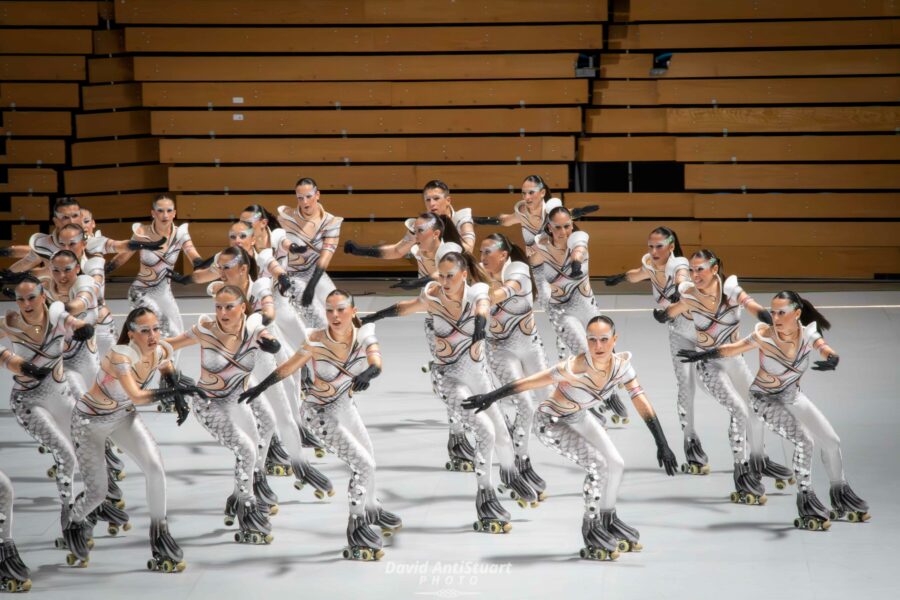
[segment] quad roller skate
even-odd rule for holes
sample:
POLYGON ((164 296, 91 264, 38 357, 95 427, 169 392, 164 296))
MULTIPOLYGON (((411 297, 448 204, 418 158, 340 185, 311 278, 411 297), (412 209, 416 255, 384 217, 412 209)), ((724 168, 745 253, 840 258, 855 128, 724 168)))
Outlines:
POLYGON ((300 431, 302 447, 307 448, 313 448, 316 458, 323 458, 326 454, 325 443, 320 439, 309 429, 300 424, 300 431))
POLYGON ((512 528, 510 521, 510 515, 505 509, 499 501, 493 489, 479 489, 477 493, 476 504, 476 509, 479 519, 473 523, 473 530, 494 534, 508 533, 512 528))
POLYGON ((516 466, 519 472, 532 489, 537 493, 537 498, 539 502, 543 502, 547 498, 546 489, 546 482, 534 471, 529 456, 515 456, 516 466))
POLYGON ((166 520, 151 522, 150 542, 151 546, 152 558, 147 561, 147 568, 151 571, 160 571, 165 573, 182 572, 186 567, 182 550, 169 533, 166 520))
POLYGON ((601 515, 585 515, 583 519, 582 532, 585 546, 580 551, 581 558, 591 560, 616 560, 620 555, 618 548, 618 541, 614 535, 604 527, 601 515))
POLYGON ((108 471, 107 473, 108 477, 108 483, 106 500, 119 509, 124 509, 126 505, 123 497, 123 493, 121 489, 114 478, 112 473, 108 471))
POLYGON ((128 514, 123 510, 117 507, 109 501, 105 500, 94 510, 94 516, 97 520, 107 522, 108 526, 107 531, 110 536, 116 536, 120 530, 125 531, 129 531, 131 527, 128 514))
POLYGON ((335 494, 331 481, 320 471, 308 463, 293 462, 293 472, 296 479, 293 484, 296 490, 302 490, 307 483, 315 489, 314 494, 316 498, 322 500, 328 497, 333 497, 335 494))
POLYGON ((734 479, 736 491, 732 492, 730 496, 731 502, 739 504, 758 505, 764 505, 768 499, 765 493, 765 489, 758 475, 752 472, 748 464, 744 463, 736 463, 734 470, 734 479))
POLYGON ((686 474, 699 475, 708 475, 710 472, 710 467, 708 463, 708 458, 702 447, 699 439, 695 437, 686 437, 684 441, 684 449, 686 462, 680 466, 681 471, 686 474))
POLYGON ((379 506, 371 511, 367 510, 367 518, 369 522, 380 527, 383 537, 391 537, 396 534, 399 529, 403 526, 401 518, 396 514, 386 510, 379 506))
POLYGON ((796 479, 792 470, 771 460, 767 455, 760 457, 751 457, 751 463, 759 475, 771 478, 775 480, 775 485, 778 490, 781 490, 788 486, 796 483, 796 479))
POLYGON ((266 507, 269 515, 273 516, 277 514, 279 509, 277 496, 269 485, 265 473, 254 472, 253 492, 259 503, 266 507))
POLYGON ((105 456, 107 469, 112 477, 117 481, 124 480, 126 475, 125 470, 125 465, 113 449, 113 444, 107 439, 105 449, 105 456))
POLYGON ((612 413, 610 419, 613 424, 620 425, 627 425, 630 421, 626 407, 619 396, 618 391, 614 391, 605 401, 607 407, 612 413))
POLYGON ((449 436, 447 446, 449 459, 445 465, 445 469, 449 471, 462 472, 474 472, 474 463, 475 451, 464 432, 456 434, 452 433, 449 436))
POLYGON ((233 493, 227 498, 224 511, 225 516, 224 519, 224 524, 227 526, 232 526, 235 522, 237 510, 237 495, 233 493))
POLYGON ((498 488, 498 492, 502 494, 508 493, 510 498, 516 501, 521 508, 535 508, 539 506, 538 496, 536 491, 530 487, 522 475, 516 470, 510 470, 500 467, 500 474, 501 484, 498 488))
POLYGON ((856 495, 845 480, 837 484, 833 484, 830 489, 830 497, 832 508, 830 515, 831 520, 837 520, 846 518, 850 522, 864 522, 870 520, 871 516, 868 511, 869 507, 867 503, 856 495))
POLYGON ((273 436, 269 448, 266 460, 266 471, 268 475, 277 477, 292 476, 293 472, 290 462, 290 458, 277 436, 273 436))
POLYGON ((32 585, 30 578, 30 572, 28 568, 21 559, 14 541, 10 539, 5 542, 0 543, 0 584, 3 590, 11 593, 20 592, 26 592, 30 590, 32 585))
POLYGON ((347 530, 348 547, 343 550, 342 555, 344 559, 363 561, 375 561, 383 558, 382 539, 378 532, 367 523, 367 519, 354 515, 350 515, 347 530))
POLYGON ((617 547, 618 551, 622 553, 631 552, 640 552, 644 547, 639 543, 640 535, 636 529, 626 524, 617 517, 616 508, 608 512, 603 512, 599 515, 602 520, 603 527, 608 531, 618 540, 617 547))
POLYGON ((798 492, 796 501, 799 515, 793 522, 795 528, 804 529, 811 531, 827 531, 831 526, 827 510, 811 489, 809 490, 802 490, 798 492))
POLYGON ((66 561, 69 566, 87 567, 89 560, 89 549, 88 541, 90 540, 89 533, 92 526, 86 521, 72 522, 63 530, 63 537, 69 553, 66 558, 66 561))
POLYGON ((239 543, 259 545, 270 544, 274 539, 271 533, 271 525, 262 507, 252 495, 237 500, 236 515, 240 530, 234 534, 234 540, 239 543))

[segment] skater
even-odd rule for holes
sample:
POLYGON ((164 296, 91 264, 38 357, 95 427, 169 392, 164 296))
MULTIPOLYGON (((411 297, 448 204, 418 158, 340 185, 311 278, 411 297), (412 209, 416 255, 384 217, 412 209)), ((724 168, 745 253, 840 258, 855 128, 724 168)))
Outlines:
MULTIPOLYGON (((648 253, 642 257, 640 267, 604 279, 606 286, 614 286, 624 281, 632 283, 649 280, 654 300, 662 309, 679 300, 678 285, 690 281, 690 269, 688 261, 684 256, 675 230, 662 226, 651 230, 648 241, 648 253)), ((669 346, 677 385, 677 407, 684 440, 685 463, 681 467, 683 472, 696 475, 707 475, 710 471, 707 455, 703 449, 695 429, 694 412, 694 398, 696 383, 696 375, 693 367, 682 362, 677 355, 678 351, 685 349, 692 350, 696 345, 696 335, 690 315, 687 311, 668 323, 669 346)))
POLYGON ((638 551, 642 549, 639 532, 621 521, 616 513, 617 494, 624 470, 624 462, 603 427, 594 419, 585 417, 586 410, 614 392, 618 385, 624 385, 636 409, 650 430, 657 447, 657 461, 670 477, 677 471, 677 460, 668 445, 661 425, 635 374, 629 352, 614 353, 617 337, 613 321, 604 315, 590 319, 586 331, 589 351, 568 358, 554 367, 507 384, 493 391, 472 396, 463 403, 463 407, 479 412, 490 408, 493 403, 506 396, 551 386, 555 388, 552 394, 540 404, 534 423, 534 431, 544 444, 587 470, 583 490, 585 505, 582 526, 585 547, 581 551, 581 557, 600 560, 615 560, 621 552, 638 551))
MULTIPOLYGON (((748 504, 764 504, 767 500, 762 479, 763 475, 785 482, 793 477, 792 471, 766 457, 764 447, 764 430, 762 421, 750 414, 749 390, 753 379, 741 355, 718 361, 697 362, 698 377, 706 391, 730 413, 729 439, 733 455, 735 491, 731 496, 733 502, 748 504)), ((723 281, 724 267, 721 260, 711 250, 701 249, 690 257, 691 282, 683 282, 678 288, 680 299, 667 307, 653 310, 654 318, 661 323, 667 323, 682 314, 689 313, 696 331, 696 351, 713 350, 723 345, 737 341, 741 311, 744 307, 761 321, 771 324, 771 315, 740 287, 736 276, 732 275, 723 281)))
POLYGON ((441 216, 448 217, 458 232, 461 239, 461 245, 463 250, 470 254, 474 253, 476 238, 471 208, 465 208, 457 210, 452 206, 452 199, 448 185, 441 180, 430 180, 423 188, 423 197, 426 211, 441 216))
POLYGON ((737 356, 753 349, 759 349, 760 367, 750 388, 752 408, 771 430, 794 444, 793 471, 798 479, 797 505, 799 516, 794 522, 795 527, 811 530, 828 530, 832 520, 846 517, 850 522, 863 522, 869 519, 868 504, 854 493, 845 479, 840 441, 829 421, 800 389, 800 379, 808 368, 813 352, 818 352, 824 360, 815 361, 812 370, 833 371, 840 361, 837 353, 825 342, 820 332, 830 329, 830 323, 809 301, 792 291, 782 291, 775 295, 771 303, 772 324, 758 323, 753 333, 740 341, 701 351, 683 349, 678 353, 687 362, 714 360, 737 356), (811 481, 811 464, 815 446, 819 447, 831 484, 830 494, 832 509, 829 514, 815 493, 811 481))
POLYGON ((259 384, 241 394, 240 401, 250 400, 307 364, 312 365, 314 380, 302 408, 303 419, 351 469, 348 491, 350 510, 347 532, 348 545, 343 554, 344 558, 356 560, 379 560, 383 555, 381 536, 373 526, 380 527, 384 535, 391 535, 403 525, 400 518, 382 507, 376 493, 374 448, 356 407, 354 394, 368 389, 371 381, 381 373, 382 362, 373 324, 360 325, 352 296, 337 288, 326 297, 327 329, 311 330, 304 346, 274 370, 259 384))
POLYGON ((20 558, 15 542, 12 536, 14 495, 12 483, 4 472, 0 469, 0 585, 4 591, 13 592, 28 592, 32 586, 29 569, 20 558))
MULTIPOLYGON (((151 521, 150 535, 151 555, 147 568, 154 571, 176 572, 184 570, 183 552, 168 532, 166 509, 166 477, 158 445, 134 407, 155 402, 174 402, 180 426, 186 419, 190 410, 185 395, 201 393, 192 380, 180 375, 172 363, 173 350, 170 345, 160 339, 161 329, 157 315, 146 307, 139 307, 129 312, 117 343, 104 358, 91 388, 77 401, 72 417, 72 437, 85 488, 74 503, 64 535, 70 554, 66 557, 69 565, 87 566, 89 559, 89 542, 92 525, 88 520, 89 515, 104 502, 106 490, 106 440, 110 439, 127 453, 139 466, 146 478, 146 491, 151 521), (146 389, 157 372, 165 385, 157 389, 146 389)), ((126 531, 130 529, 127 514, 119 510, 119 518, 109 524, 108 533, 115 536, 121 528, 126 531)))
POLYGON ((363 323, 373 322, 382 318, 407 315, 417 311, 426 311, 434 317, 435 345, 433 352, 434 364, 432 371, 433 387, 467 429, 471 430, 475 439, 475 473, 478 487, 476 499, 477 520, 474 524, 475 530, 493 533, 505 533, 511 530, 510 516, 497 498, 492 481, 492 470, 495 450, 499 461, 502 484, 528 503, 537 501, 537 493, 526 481, 516 465, 512 443, 503 416, 497 406, 481 415, 465 409, 460 405, 467 396, 491 389, 484 351, 484 343, 490 302, 488 285, 480 281, 470 286, 466 281, 470 274, 478 280, 482 277, 479 268, 459 252, 451 252, 438 257, 438 281, 427 284, 416 299, 406 300, 362 318, 363 323))

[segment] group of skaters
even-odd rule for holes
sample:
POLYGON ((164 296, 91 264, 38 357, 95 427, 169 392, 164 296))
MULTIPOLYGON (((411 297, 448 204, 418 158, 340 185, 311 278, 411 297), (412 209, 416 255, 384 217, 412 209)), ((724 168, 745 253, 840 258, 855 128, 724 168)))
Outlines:
MULTIPOLYGON (((474 217, 470 208, 454 208, 449 187, 436 179, 423 187, 424 212, 406 220, 397 243, 369 247, 345 240, 342 251, 356 256, 415 261, 419 276, 394 285, 419 294, 371 314, 359 315, 351 294, 334 286, 326 271, 339 248, 342 219, 325 211, 316 182, 304 177, 295 186, 296 205, 279 207, 275 216, 261 205, 249 205, 229 227, 220 252, 204 259, 193 246, 187 222, 176 226, 175 198, 161 193, 152 204, 150 223, 134 224, 130 240, 112 240, 97 230, 92 214, 72 198, 59 198, 53 209, 53 232, 34 234, 27 245, 0 249, 18 261, 2 272, 2 292, 17 304, 0 322, 0 336, 9 340, 0 364, 14 374, 10 405, 18 422, 54 462, 49 472, 59 494, 61 535, 55 541, 70 565, 87 566, 96 525, 103 521, 111 535, 131 527, 120 487, 124 451, 144 473, 150 518, 150 570, 178 573, 187 564, 167 522, 165 469, 159 447, 135 407, 154 404, 181 425, 192 414, 219 444, 234 453, 233 491, 224 502, 226 524, 237 524, 236 543, 269 544, 279 500, 266 477, 293 476, 296 489, 309 485, 319 499, 335 494, 330 480, 309 463, 308 452, 331 452, 350 467, 346 559, 375 561, 383 556, 383 536, 395 535, 403 521, 378 501, 374 449, 354 399, 386 368, 411 369, 420 365, 384 366, 374 322, 424 311, 429 360, 423 366, 448 414, 447 469, 475 474, 475 531, 509 533, 511 517, 500 498, 507 494, 522 507, 536 507, 547 498, 547 483, 534 469, 529 448, 532 436, 585 470, 582 558, 608 561, 641 549, 640 533, 617 515, 617 495, 625 465, 606 429, 609 423, 629 423, 626 394, 651 433, 659 466, 672 477, 680 467, 634 368, 631 353, 615 349, 620 335, 613 320, 598 310, 589 278, 590 238, 576 223, 598 207, 566 208, 539 176, 528 176, 512 212, 494 217, 474 217), (138 252, 140 269, 129 290, 130 312, 118 327, 105 301, 105 279, 138 252), (186 328, 173 294, 172 284, 207 283, 211 311, 186 328), (535 308, 545 311, 555 333, 556 360, 552 367, 536 327, 535 308), (524 248, 500 232, 477 238, 475 225, 520 226, 524 248), (183 373, 178 354, 191 344, 200 346, 200 372, 183 373), (194 265, 190 275, 177 272, 180 253, 194 265)), ((798 386, 805 370, 835 370, 840 360, 821 335, 830 325, 808 300, 792 291, 779 292, 765 308, 742 289, 735 275, 726 276, 722 259, 707 248, 684 257, 676 232, 659 226, 648 233, 648 250, 635 269, 604 279, 607 286, 649 281, 655 303, 654 318, 666 326, 677 388, 677 407, 684 438, 683 474, 708 475, 709 461, 694 427, 694 396, 699 386, 727 410, 734 467, 733 503, 765 505, 764 478, 773 478, 777 488, 797 483, 797 528, 825 531, 834 520, 867 521, 869 509, 845 480, 839 439, 830 423, 798 386), (795 445, 790 468, 770 460, 764 448, 764 426, 795 445), (811 487, 811 461, 818 446, 831 483, 829 512, 811 487), (743 309, 758 320, 750 336, 739 337, 743 309), (753 376, 741 354, 757 350, 761 366, 753 376)), ((30 589, 29 573, 12 540, 12 484, 0 471, 0 578, 8 591, 30 589)))

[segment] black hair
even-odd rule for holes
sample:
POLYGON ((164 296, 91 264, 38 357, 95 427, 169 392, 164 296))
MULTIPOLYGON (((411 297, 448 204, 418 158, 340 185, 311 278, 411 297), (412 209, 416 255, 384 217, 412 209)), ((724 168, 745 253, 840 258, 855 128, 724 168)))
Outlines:
POLYGON ((71 206, 75 206, 81 209, 81 206, 79 202, 76 198, 68 197, 60 197, 54 202, 53 209, 54 214, 61 209, 71 206))
POLYGON ((650 235, 657 234, 671 239, 674 244, 673 255, 677 257, 683 257, 683 252, 678 237, 675 231, 665 226, 661 226, 654 229, 650 232, 650 235))
POLYGON ((725 273, 723 261, 712 251, 708 249, 702 249, 692 253, 691 259, 696 258, 702 258, 710 263, 710 267, 718 265, 718 274, 721 278, 725 279, 725 273))
POLYGON ((259 215, 261 219, 267 220, 269 228, 278 227, 279 223, 278 218, 270 212, 263 206, 259 204, 252 204, 244 208, 242 212, 250 212, 256 215, 259 215))
POLYGON ((461 248, 463 245, 461 235, 450 217, 443 215, 438 215, 432 212, 423 212, 417 218, 427 220, 434 222, 434 228, 440 232, 440 239, 445 242, 450 242, 458 244, 461 248))
POLYGON ((156 195, 151 205, 155 208, 157 202, 163 200, 167 200, 172 201, 174 207, 175 201, 174 197, 170 192, 161 193, 156 195))
POLYGON ((85 238, 85 233, 83 227, 76 223, 68 223, 62 227, 58 229, 57 234, 69 229, 73 229, 77 231, 85 238))
POLYGON ((303 177, 298 180, 295 184, 295 188, 304 185, 308 185, 312 186, 315 190, 319 189, 317 184, 314 179, 307 177, 303 177))
POLYGON ((830 329, 831 325, 829 321, 819 312, 811 302, 801 296, 795 291, 786 290, 778 293, 773 297, 776 299, 781 299, 789 301, 796 308, 801 310, 800 319, 801 324, 805 326, 810 323, 815 322, 820 332, 830 329))
POLYGON ((500 249, 508 253, 510 260, 520 262, 528 265, 530 278, 532 283, 532 297, 537 298, 537 284, 526 253, 517 245, 511 242, 508 237, 501 233, 493 233, 484 238, 492 240, 500 243, 500 249))
MULTIPOLYGON (((544 230, 548 236, 552 237, 552 234, 550 230, 552 218, 557 214, 564 213, 571 218, 571 214, 570 210, 566 207, 561 205, 554 208, 550 211, 547 217, 547 223, 544 230)), ((580 230, 574 220, 572 220, 572 232, 580 230)))
POLYGON ((423 187, 423 193, 430 189, 439 189, 446 195, 450 195, 450 190, 446 183, 440 180, 429 180, 423 187))
POLYGON ((131 329, 132 324, 139 318, 147 314, 152 314, 158 317, 154 311, 148 307, 144 306, 139 306, 128 313, 117 341, 117 345, 126 345, 131 341, 127 334, 131 329))
POLYGON ((586 328, 595 323, 603 323, 608 324, 611 329, 612 333, 615 334, 616 328, 614 321, 609 317, 605 315, 599 315, 590 319, 587 324, 586 328))
POLYGON ((57 251, 51 255, 50 260, 51 262, 59 257, 64 257, 69 258, 78 265, 78 258, 75 253, 67 249, 63 249, 58 251, 57 251))
POLYGON ((218 289, 215 293, 214 297, 217 297, 221 294, 228 293, 239 298, 241 302, 245 304, 245 315, 250 316, 252 313, 252 309, 245 293, 238 286, 227 284, 218 289))
POLYGON ((545 190, 544 201, 549 200, 552 196, 552 192, 549 186, 545 182, 540 175, 528 175, 523 181, 523 185, 526 181, 532 183, 538 186, 538 189, 542 189, 545 190))
MULTIPOLYGON (((353 296, 348 292, 340 288, 336 288, 327 294, 325 300, 333 296, 342 296, 348 298, 350 301, 351 307, 355 307, 355 302, 353 296)), ((354 327, 358 328, 362 327, 362 324, 358 317, 359 316, 354 316, 352 320, 354 327)))
POLYGON ((230 246, 222 250, 220 254, 225 257, 232 257, 230 258, 240 257, 243 264, 247 266, 249 276, 252 280, 256 280, 258 277, 258 268, 255 260, 242 248, 233 246, 230 246))
POLYGON ((449 252, 442 257, 438 263, 439 264, 446 261, 453 261, 459 268, 467 271, 470 282, 489 283, 489 279, 484 272, 481 267, 472 255, 466 252, 449 252))

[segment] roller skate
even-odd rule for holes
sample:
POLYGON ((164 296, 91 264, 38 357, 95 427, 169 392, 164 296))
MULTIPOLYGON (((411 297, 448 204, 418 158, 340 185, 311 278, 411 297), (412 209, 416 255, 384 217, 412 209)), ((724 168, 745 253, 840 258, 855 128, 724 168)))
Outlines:
POLYGON ((464 432, 455 434, 450 432, 447 445, 449 459, 445 464, 445 469, 449 471, 464 472, 474 472, 474 459, 475 451, 464 432))
POLYGON ((314 494, 316 498, 321 500, 335 495, 332 483, 323 473, 308 463, 303 463, 296 461, 292 463, 294 475, 296 479, 293 484, 296 490, 302 490, 306 484, 311 485, 315 490, 314 494))
POLYGON ((253 491, 260 504, 266 507, 269 515, 273 516, 277 514, 279 509, 277 496, 268 484, 265 473, 255 472, 254 474, 253 491))
POLYGON ((79 522, 71 522, 63 531, 63 537, 69 553, 66 558, 66 561, 69 566, 87 567, 89 560, 89 548, 88 544, 91 525, 84 521, 79 522))
POLYGON ((300 434, 303 448, 313 448, 316 458, 323 458, 326 454, 325 443, 320 439, 308 428, 300 424, 300 434))
POLYGON ((183 559, 183 552, 168 531, 167 521, 151 521, 150 542, 152 557, 146 564, 149 571, 161 571, 165 573, 181 572, 187 567, 183 559))
POLYGON ((476 500, 476 509, 479 519, 473 523, 473 530, 493 534, 508 533, 512 528, 510 521, 510 515, 505 509, 499 501, 493 489, 488 488, 478 490, 476 500))
POLYGON ((227 498, 224 512, 225 516, 224 519, 224 523, 226 526, 230 526, 234 525, 237 511, 237 495, 233 493, 227 498))
POLYGON ((615 560, 619 557, 618 540, 603 524, 602 515, 585 515, 583 519, 582 533, 585 546, 580 551, 581 558, 592 560, 615 560))
POLYGON ((241 531, 234 533, 234 540, 239 543, 259 545, 271 543, 274 539, 271 533, 271 524, 262 508, 253 496, 247 496, 237 501, 237 520, 241 531))
POLYGON ((630 552, 640 552, 644 547, 639 543, 640 535, 638 530, 626 524, 617 517, 616 509, 610 510, 612 511, 600 513, 603 525, 618 541, 617 548, 621 553, 630 552))
POLYGON ((870 520, 871 516, 868 511, 869 507, 867 503, 856 495, 845 480, 836 484, 832 484, 830 491, 830 497, 832 508, 830 515, 831 520, 837 520, 846 518, 849 522, 864 522, 870 520))
POLYGON ((730 496, 731 502, 740 504, 757 505, 764 505, 768 499, 765 493, 765 489, 758 475, 754 473, 746 463, 736 463, 734 469, 734 479, 736 491, 732 492, 730 496))
POLYGON ((126 505, 123 497, 123 493, 121 489, 117 484, 112 473, 108 471, 107 473, 108 477, 108 484, 106 500, 119 509, 124 509, 126 505))
POLYGON ((776 488, 780 490, 784 489, 788 485, 792 485, 796 483, 796 479, 792 470, 771 460, 767 455, 760 457, 751 457, 751 463, 756 469, 759 475, 774 479, 776 488))
POLYGON ((128 514, 123 510, 118 508, 110 502, 105 500, 93 512, 97 520, 104 521, 108 523, 107 531, 110 536, 116 536, 120 530, 125 531, 129 531, 131 527, 128 514))
POLYGON ((515 458, 517 468, 529 486, 537 492, 537 498, 539 502, 543 502, 547 498, 546 489, 546 482, 534 471, 529 456, 522 455, 515 458))
POLYGON ((686 463, 681 465, 681 471, 686 474, 699 475, 708 475, 710 472, 710 467, 708 463, 708 458, 701 445, 699 438, 693 437, 686 437, 684 441, 684 448, 686 463))
POLYGON ((830 528, 831 524, 826 508, 817 497, 813 491, 810 489, 798 491, 796 501, 799 515, 793 522, 795 528, 813 531, 819 530, 826 531, 830 528))
POLYGON ((507 469, 501 466, 500 471, 501 484, 498 488, 498 492, 502 494, 509 493, 509 497, 517 502, 518 505, 522 508, 530 507, 535 508, 539 505, 537 493, 525 480, 523 476, 516 470, 512 469, 507 469))
POLYGON ((614 391, 605 401, 607 407, 612 413, 610 419, 613 424, 620 425, 627 425, 630 421, 626 407, 619 396, 617 391, 614 391))
POLYGON ((376 561, 383 557, 382 540, 377 531, 371 527, 366 518, 355 515, 350 515, 347 530, 348 547, 343 550, 342 555, 344 559, 363 561, 376 561))
POLYGON ((52 480, 55 480, 58 472, 58 468, 56 464, 53 464, 46 472, 47 477, 52 480))
POLYGON ((428 361, 428 362, 422 365, 421 367, 421 371, 426 374, 430 373, 432 369, 433 363, 433 361, 428 361))
POLYGON ((4 542, 0 543, 0 584, 3 590, 13 593, 18 592, 26 592, 30 590, 32 585, 30 578, 30 572, 27 566, 23 562, 20 557, 14 541, 10 539, 4 542))
POLYGON ((280 477, 293 475, 293 471, 290 462, 290 458, 277 436, 273 436, 269 448, 266 460, 266 471, 268 475, 280 477))
POLYGON ((371 524, 379 526, 384 537, 392 537, 403 526, 401 518, 396 514, 386 510, 379 505, 376 509, 367 510, 367 519, 371 524))
POLYGON ((124 468, 126 467, 113 449, 113 445, 111 441, 107 439, 105 449, 105 456, 107 469, 112 476, 116 481, 120 481, 124 479, 126 475, 124 468))

